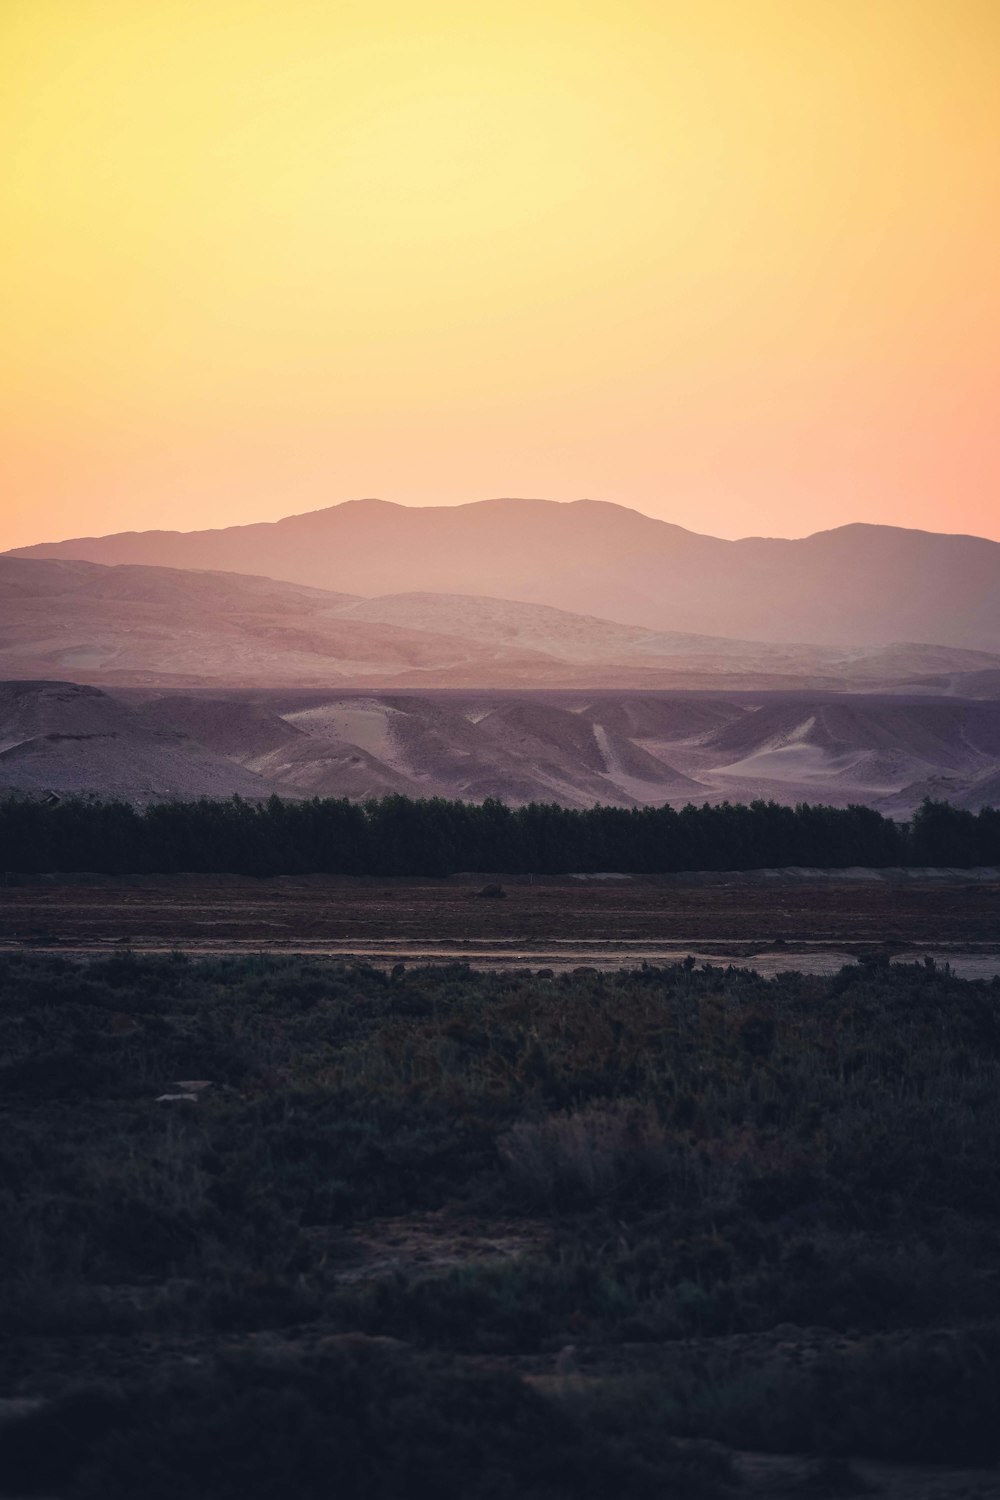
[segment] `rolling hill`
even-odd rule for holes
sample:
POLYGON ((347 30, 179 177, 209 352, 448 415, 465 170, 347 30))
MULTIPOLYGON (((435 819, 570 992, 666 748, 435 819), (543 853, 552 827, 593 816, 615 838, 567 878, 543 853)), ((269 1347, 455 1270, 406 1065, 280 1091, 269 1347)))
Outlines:
MULTIPOLYGON (((326 685, 378 678, 393 680, 431 671, 446 674, 457 667, 485 673, 495 656, 488 647, 460 637, 341 617, 340 611, 353 597, 258 577, 143 566, 110 567, 77 561, 24 559, 0 555, 0 596, 4 602, 0 635, 0 674, 29 677, 74 676, 99 684, 171 683, 182 685, 298 682, 326 685)), ((538 668, 538 654, 510 648, 504 654, 505 667, 513 674, 522 666, 538 668)))
POLYGON ((14 682, 0 685, 0 789, 74 792, 144 801, 202 795, 371 797, 395 793, 479 801, 493 796, 513 804, 541 801, 570 806, 742 801, 865 803, 905 816, 928 794, 971 807, 997 802, 1000 785, 1000 704, 901 700, 888 696, 678 696, 617 693, 411 693, 299 688, 186 692, 160 688, 98 689, 63 683, 14 682))
POLYGON ((69 793, 138 802, 241 795, 255 799, 268 794, 270 788, 252 773, 167 724, 158 724, 99 689, 72 682, 0 682, 0 792, 69 793))
POLYGON ((871 650, 757 641, 658 631, 529 603, 478 596, 413 592, 366 599, 261 577, 130 564, 111 566, 65 559, 0 557, 0 674, 31 679, 71 677, 104 686, 282 686, 491 689, 510 688, 721 689, 901 689, 930 673, 930 682, 988 679, 1000 666, 1000 657, 976 650, 905 643, 871 650))
POLYGON ((705 738, 701 749, 710 759, 714 775, 741 781, 768 781, 797 784, 841 782, 875 794, 898 790, 932 772, 974 776, 1000 765, 1000 704, 870 703, 856 699, 841 699, 805 705, 767 702, 705 738))
POLYGON ((322 696, 305 703, 272 701, 273 694, 255 702, 223 695, 169 693, 137 705, 137 711, 159 725, 179 729, 212 750, 228 755, 287 794, 366 797, 398 792, 414 796, 438 795, 476 801, 495 796, 509 802, 552 801, 568 806, 588 806, 598 801, 626 805, 698 793, 698 783, 624 737, 603 729, 575 710, 552 705, 537 698, 432 701, 416 695, 322 696))

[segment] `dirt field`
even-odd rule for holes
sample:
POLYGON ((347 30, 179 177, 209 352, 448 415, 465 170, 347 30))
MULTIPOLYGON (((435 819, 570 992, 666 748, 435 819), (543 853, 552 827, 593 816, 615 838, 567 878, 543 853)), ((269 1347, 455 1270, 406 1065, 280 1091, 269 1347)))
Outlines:
POLYGON ((692 951, 737 959, 831 947, 839 957, 877 950, 1000 953, 1000 882, 970 879, 894 882, 825 880, 763 883, 750 879, 718 884, 650 880, 507 882, 503 898, 479 896, 480 886, 460 880, 420 883, 388 880, 354 883, 321 878, 255 880, 232 877, 137 878, 25 884, 0 889, 0 945, 100 949, 126 943, 137 948, 179 947, 189 951, 252 950, 339 952, 390 958, 482 957, 483 961, 638 962, 692 951))

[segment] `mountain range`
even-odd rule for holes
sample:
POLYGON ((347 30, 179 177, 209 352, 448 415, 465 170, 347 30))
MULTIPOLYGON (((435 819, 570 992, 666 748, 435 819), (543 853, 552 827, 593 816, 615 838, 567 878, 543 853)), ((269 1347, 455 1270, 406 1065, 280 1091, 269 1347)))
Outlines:
POLYGON ((0 721, 0 789, 126 797, 133 802, 192 796, 430 795, 584 805, 733 800, 864 802, 905 815, 927 794, 972 807, 1000 799, 1000 545, 980 539, 854 525, 796 541, 720 542, 613 505, 514 500, 419 510, 365 500, 278 522, 199 533, 136 533, 42 545, 0 555, 0 721))
POLYGON ((408 507, 368 498, 270 522, 188 533, 155 531, 69 540, 16 549, 16 557, 73 559, 105 564, 135 564, 264 576, 320 590, 370 597, 414 593, 476 595, 541 605, 661 632, 679 632, 771 642, 869 648, 911 641, 1000 653, 1000 542, 859 523, 794 540, 754 537, 731 541, 693 532, 615 504, 586 500, 565 504, 533 499, 497 499, 450 507, 408 507))

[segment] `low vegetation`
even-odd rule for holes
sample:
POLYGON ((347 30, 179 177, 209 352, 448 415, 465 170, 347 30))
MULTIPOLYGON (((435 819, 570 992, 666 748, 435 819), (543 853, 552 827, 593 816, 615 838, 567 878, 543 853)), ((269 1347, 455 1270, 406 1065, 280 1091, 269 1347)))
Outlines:
POLYGON ((480 804, 391 796, 358 804, 343 799, 249 802, 238 799, 156 804, 141 810, 127 803, 73 799, 52 803, 15 796, 0 802, 0 869, 13 873, 92 871, 110 873, 228 872, 259 876, 312 873, 388 876, 438 876, 464 871, 549 874, 609 871, 651 873, 800 866, 821 868, 913 866, 973 867, 1000 863, 1000 811, 987 808, 977 814, 927 800, 909 823, 898 823, 868 807, 790 806, 760 801, 745 805, 569 809, 539 802, 515 809, 491 798, 480 804))
POLYGON ((316 959, 137 957, 128 952, 85 964, 40 954, 0 957, 0 1325, 0 1396, 22 1401, 0 1427, 0 1483, 10 1494, 88 1497, 450 1496, 484 1500, 723 1493, 734 1482, 726 1449, 755 1448, 811 1453, 819 1483, 842 1484, 858 1458, 975 1464, 1000 1460, 1000 982, 962 982, 940 967, 870 961, 827 978, 681 966, 607 974, 477 973, 461 965, 383 971, 316 959))

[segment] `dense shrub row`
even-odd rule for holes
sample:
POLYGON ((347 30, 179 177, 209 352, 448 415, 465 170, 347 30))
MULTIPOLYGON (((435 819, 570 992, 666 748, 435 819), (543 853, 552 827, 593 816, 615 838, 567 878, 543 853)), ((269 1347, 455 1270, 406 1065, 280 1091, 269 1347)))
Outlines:
POLYGON ((513 809, 494 799, 475 804, 436 799, 417 801, 395 796, 358 804, 332 799, 254 803, 239 800, 157 804, 141 810, 124 803, 72 800, 51 804, 12 797, 0 803, 0 868, 9 872, 94 871, 114 874, 148 872, 224 872, 257 875, 316 873, 388 876, 446 875, 462 871, 529 873, 621 871, 640 873, 802 866, 830 868, 944 865, 967 867, 1000 863, 1000 811, 985 809, 977 815, 927 800, 909 823, 898 823, 868 807, 790 806, 760 801, 748 805, 568 809, 542 803, 513 809))

